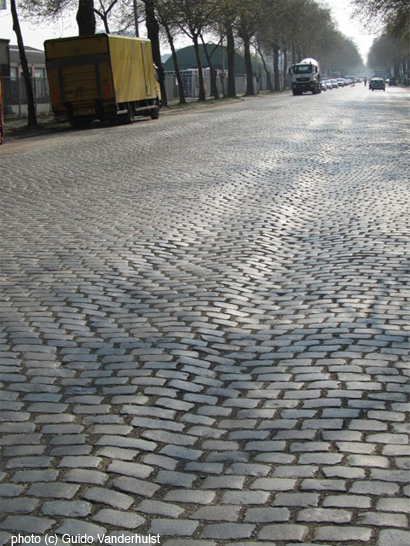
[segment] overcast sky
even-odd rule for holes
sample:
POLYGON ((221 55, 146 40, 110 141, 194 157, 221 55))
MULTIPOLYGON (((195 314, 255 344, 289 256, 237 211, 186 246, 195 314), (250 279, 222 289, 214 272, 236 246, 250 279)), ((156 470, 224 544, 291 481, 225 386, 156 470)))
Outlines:
POLYGON ((347 37, 352 39, 355 43, 365 62, 367 59, 367 55, 376 36, 376 34, 371 34, 364 28, 362 23, 356 18, 352 18, 352 11, 353 11, 350 0, 324 0, 323 4, 329 7, 340 31, 347 37))
MULTIPOLYGON (((355 42, 362 57, 366 60, 368 52, 376 35, 369 34, 363 27, 358 20, 351 19, 351 15, 352 9, 350 4, 350 0, 322 0, 322 3, 330 8, 340 31, 355 42)), ((78 30, 75 19, 75 12, 70 18, 60 19, 57 23, 53 24, 49 22, 42 24, 34 24, 27 21, 21 20, 21 26, 25 45, 41 49, 43 49, 43 41, 47 39, 78 35, 78 30)), ((0 38, 10 39, 12 44, 17 44, 14 31, 12 29, 12 20, 9 8, 7 11, 0 10, 0 38)), ((162 54, 167 52, 166 47, 162 47, 162 54)), ((8 7, 10 0, 6 0, 8 7)), ((0 0, 1 5, 4 0, 0 0)))

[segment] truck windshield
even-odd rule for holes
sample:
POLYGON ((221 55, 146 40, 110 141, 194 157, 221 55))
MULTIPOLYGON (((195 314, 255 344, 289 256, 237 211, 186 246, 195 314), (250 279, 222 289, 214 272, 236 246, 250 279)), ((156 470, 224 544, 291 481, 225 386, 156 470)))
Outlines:
POLYGON ((310 64, 304 64, 300 65, 295 65, 293 68, 293 73, 296 74, 307 74, 312 73, 312 68, 314 67, 310 64))

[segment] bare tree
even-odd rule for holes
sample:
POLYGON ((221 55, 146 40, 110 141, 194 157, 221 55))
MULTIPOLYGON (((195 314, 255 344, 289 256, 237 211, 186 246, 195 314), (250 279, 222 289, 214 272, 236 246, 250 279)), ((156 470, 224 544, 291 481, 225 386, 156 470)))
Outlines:
POLYGON ((227 44, 227 57, 228 75, 227 96, 232 98, 236 97, 235 74, 235 40, 234 35, 233 22, 226 19, 224 23, 225 27, 227 44))
POLYGON ((225 36, 226 40, 227 64, 228 73, 227 90, 227 97, 236 98, 235 77, 235 46, 234 25, 237 17, 236 0, 220 0, 218 3, 218 8, 217 19, 221 29, 220 34, 225 36))
POLYGON ((167 106, 167 101, 164 72, 161 59, 160 46, 160 29, 155 10, 156 0, 143 0, 145 6, 146 24, 148 35, 148 37, 151 41, 153 57, 154 62, 158 70, 160 84, 161 90, 162 102, 164 106, 167 106))
POLYGON ((77 13, 76 18, 79 32, 79 36, 82 36, 95 34, 96 26, 95 16, 94 9, 94 0, 79 0, 77 13))
POLYGON ((207 45, 204 38, 202 32, 200 36, 202 42, 203 48, 208 64, 210 71, 211 92, 211 96, 213 96, 217 101, 219 98, 219 92, 217 86, 216 76, 216 72, 213 66, 212 61, 212 57, 215 52, 219 46, 222 40, 213 48, 211 52, 209 52, 207 45))
POLYGON ((370 24, 375 20, 381 21, 385 26, 387 33, 396 38, 401 39, 405 39, 408 44, 410 29, 410 4, 409 0, 352 0, 355 7, 355 15, 361 17, 370 24))
POLYGON ((173 0, 173 2, 178 14, 178 23, 181 30, 193 41, 198 71, 199 85, 199 94, 198 101, 202 102, 206 100, 205 89, 199 47, 199 40, 201 35, 215 20, 215 14, 217 10, 217 0, 203 0, 199 3, 198 0, 173 0))
POLYGON ((100 7, 98 9, 94 7, 94 12, 100 17, 103 22, 105 31, 108 35, 110 32, 108 23, 108 19, 111 12, 119 0, 112 0, 109 4, 107 8, 103 0, 99 0, 100 7))
POLYGON ((45 18, 55 19, 68 10, 77 7, 76 19, 80 35, 94 34, 96 26, 94 8, 94 0, 22 0, 21 5, 23 13, 31 19, 37 19, 42 20, 45 18))
POLYGON ((369 52, 368 61, 368 66, 375 70, 384 70, 394 76, 401 83, 409 84, 408 79, 408 65, 409 61, 408 52, 408 48, 404 45, 402 40, 396 39, 387 34, 383 34, 375 39, 369 52))
POLYGON ((30 127, 37 126, 37 118, 32 84, 29 72, 27 59, 24 46, 15 0, 10 0, 11 11, 13 23, 13 29, 16 34, 19 52, 26 92, 28 113, 28 122, 27 126, 30 127))
POLYGON ((245 96, 251 96, 255 95, 253 79, 254 74, 253 69, 251 53, 251 47, 252 39, 256 32, 260 23, 263 12, 263 0, 252 0, 252 3, 248 0, 235 0, 235 7, 238 13, 238 16, 235 23, 238 36, 242 40, 244 48, 244 57, 247 79, 245 96))
POLYGON ((179 101, 180 104, 186 104, 186 101, 183 83, 179 67, 178 58, 175 46, 175 40, 174 36, 178 29, 178 18, 175 12, 173 4, 168 0, 156 0, 155 7, 158 21, 164 31, 171 49, 172 58, 177 81, 178 85, 179 101))
POLYGON ((280 53, 284 52, 286 47, 285 40, 286 30, 292 23, 289 11, 290 2, 286 0, 264 0, 264 16, 261 20, 258 33, 263 49, 266 50, 273 59, 274 91, 281 91, 281 86, 279 65, 280 53))
POLYGON ((256 35, 255 38, 255 48, 259 55, 260 55, 264 68, 267 79, 267 84, 268 90, 272 92, 273 90, 271 75, 270 71, 268 69, 263 49, 262 49, 260 41, 256 35))

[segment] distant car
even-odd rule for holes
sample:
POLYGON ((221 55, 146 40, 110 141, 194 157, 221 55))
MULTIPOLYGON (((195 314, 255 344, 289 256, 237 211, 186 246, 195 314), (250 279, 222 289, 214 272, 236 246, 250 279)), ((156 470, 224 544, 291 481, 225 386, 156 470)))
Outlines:
POLYGON ((369 89, 370 89, 373 91, 378 89, 381 90, 385 91, 385 83, 383 79, 381 78, 372 78, 369 85, 369 89))
POLYGON ((327 88, 324 80, 321 80, 320 85, 321 90, 323 91, 327 91, 327 88))
POLYGON ((338 82, 336 79, 331 79, 330 81, 332 85, 333 90, 334 89, 337 89, 339 87, 338 82))
POLYGON ((332 90, 333 88, 332 82, 329 80, 325 80, 324 82, 326 86, 326 89, 332 90))
POLYGON ((394 76, 393 78, 390 78, 388 83, 390 87, 391 86, 396 86, 397 84, 397 80, 394 76))
POLYGON ((344 87, 345 85, 345 80, 341 78, 338 78, 337 81, 339 87, 344 87))

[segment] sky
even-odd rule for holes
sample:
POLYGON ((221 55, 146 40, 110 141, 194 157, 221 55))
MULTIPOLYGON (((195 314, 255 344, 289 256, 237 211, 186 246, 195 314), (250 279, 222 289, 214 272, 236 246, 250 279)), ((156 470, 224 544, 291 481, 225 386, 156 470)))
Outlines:
POLYGON ((345 36, 351 39, 357 46, 358 50, 365 62, 366 62, 368 53, 377 34, 371 34, 366 30, 361 22, 356 18, 352 17, 353 9, 350 0, 324 0, 322 3, 331 9, 332 16, 336 22, 339 29, 345 36))
MULTIPOLYGON (((368 33, 363 27, 357 19, 351 19, 352 8, 349 0, 321 0, 322 4, 329 7, 340 31, 347 37, 352 39, 355 43, 365 63, 368 52, 376 35, 368 33)), ((26 20, 20 19, 24 43, 27 46, 43 49, 43 42, 47 39, 74 36, 78 34, 78 30, 75 19, 75 13, 69 18, 62 18, 55 23, 47 22, 43 24, 38 23, 34 24, 26 20)), ((12 28, 12 20, 9 7, 9 0, 4 0, 0 0, 0 7, 6 2, 8 10, 0 10, 0 38, 10 39, 12 45, 17 43, 15 34, 12 28)), ((161 53, 167 53, 166 47, 163 47, 161 53)))

